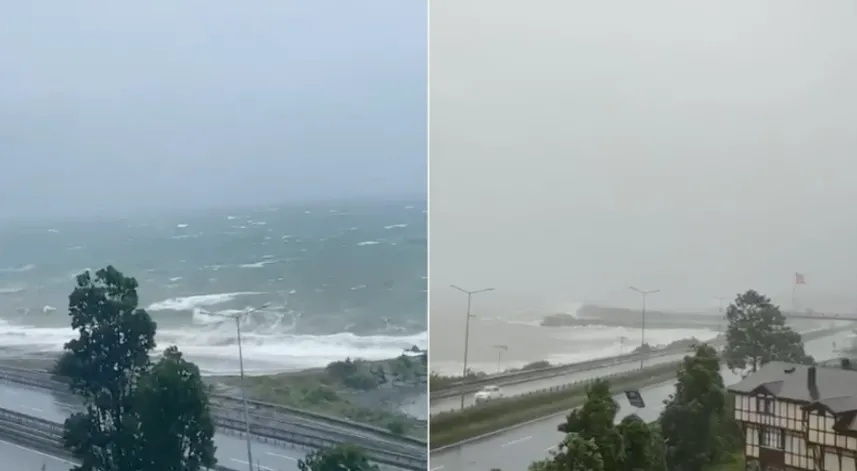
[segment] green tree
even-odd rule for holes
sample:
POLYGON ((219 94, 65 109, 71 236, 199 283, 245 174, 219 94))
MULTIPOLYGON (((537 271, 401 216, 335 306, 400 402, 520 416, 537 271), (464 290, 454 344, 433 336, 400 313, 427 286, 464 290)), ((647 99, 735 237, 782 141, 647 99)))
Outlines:
POLYGON ((602 471, 612 469, 607 467, 595 439, 586 439, 577 433, 568 433, 560 443, 556 451, 552 452, 549 459, 536 462, 529 467, 529 471, 602 471))
POLYGON ((216 461, 213 440, 215 428, 210 409, 206 386, 196 365, 185 360, 174 345, 165 351, 161 360, 157 363, 142 377, 135 395, 136 410, 144 412, 139 417, 141 437, 139 444, 142 450, 157 451, 146 455, 143 470, 152 471, 174 471, 195 470, 213 466, 216 461))
POLYGON ((799 334, 786 325, 786 320, 779 308, 771 303, 770 299, 752 289, 745 293, 737 296, 734 302, 728 307, 727 314, 728 325, 725 346, 723 354, 728 367, 733 370, 748 370, 754 372, 765 363, 775 360, 795 363, 810 364, 814 361, 804 350, 803 342, 799 334))
POLYGON ((617 429, 622 438, 624 448, 625 470, 629 471, 650 469, 654 459, 654 450, 652 445, 653 435, 648 425, 638 416, 633 414, 623 418, 621 422, 618 424, 617 429))
POLYGON ((682 471, 699 471, 706 465, 715 461, 728 453, 725 444, 731 425, 724 384, 720 372, 720 365, 717 351, 709 345, 697 346, 694 356, 685 356, 677 374, 676 391, 668 400, 659 420, 662 438, 666 443, 666 456, 671 469, 682 471))
POLYGON ((379 471, 378 467, 370 463, 367 457, 361 449, 351 445, 339 445, 329 448, 316 450, 306 456, 303 460, 299 460, 297 465, 300 471, 379 471))
POLYGON ((566 422, 559 425, 558 430, 566 434, 576 433, 584 440, 593 440, 602 459, 604 469, 613 470, 624 469, 625 461, 622 436, 615 426, 614 421, 619 409, 618 405, 611 395, 609 384, 605 379, 598 379, 586 387, 586 395, 584 404, 579 408, 572 411, 566 416, 566 422))
POLYGON ((88 270, 77 277, 76 286, 69 297, 69 312, 72 328, 78 331, 78 338, 66 342, 64 356, 56 364, 55 373, 68 378, 71 391, 84 399, 85 412, 73 414, 65 421, 64 444, 82 464, 75 469, 98 471, 136 469, 139 462, 135 452, 137 439, 133 392, 135 381, 149 366, 149 352, 155 345, 156 324, 145 310, 138 309, 137 280, 126 277, 110 266, 95 273, 94 279, 88 270))
POLYGON ((65 446, 82 464, 74 468, 80 471, 169 470, 195 471, 215 466, 211 436, 206 431, 210 421, 204 389, 200 396, 201 381, 194 366, 184 361, 174 347, 168 349, 166 357, 153 368, 148 354, 155 346, 156 324, 145 310, 138 308, 137 281, 108 266, 92 275, 87 271, 77 277, 75 287, 69 297, 69 312, 72 327, 79 336, 65 344, 64 353, 55 365, 54 374, 67 379, 71 391, 83 399, 84 412, 74 414, 66 420, 63 437, 65 446))

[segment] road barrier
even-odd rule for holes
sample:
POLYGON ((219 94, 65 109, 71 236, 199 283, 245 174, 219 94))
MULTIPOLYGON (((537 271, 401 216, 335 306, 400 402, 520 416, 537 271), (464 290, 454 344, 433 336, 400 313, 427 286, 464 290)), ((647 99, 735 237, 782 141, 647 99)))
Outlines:
MULTIPOLYGON (((13 436, 20 436, 26 439, 45 443, 58 449, 62 449, 61 440, 63 429, 63 425, 6 409, 0 407, 0 430, 13 436)), ((300 445, 310 449, 328 448, 338 444, 330 440, 320 437, 277 429, 257 424, 251 424, 251 434, 253 438, 268 443, 287 443, 291 445, 300 445)), ((375 451, 367 450, 367 457, 375 463, 397 467, 407 470, 420 471, 427 469, 427 460, 415 460, 410 457, 387 452, 381 453, 375 451)), ((222 418, 214 419, 217 426, 226 428, 236 435, 243 436, 244 421, 222 418)), ((218 466, 216 471, 235 471, 231 469, 218 466)))
MULTIPOLYGON (((481 376, 455 382, 444 388, 436 391, 431 391, 430 400, 438 400, 476 392, 488 385, 505 386, 570 374, 604 368, 640 360, 640 354, 632 353, 570 364, 560 365, 543 368, 518 371, 493 375, 481 376)), ((652 351, 644 356, 645 360, 667 356, 679 355, 690 350, 689 347, 652 351)))
MULTIPOLYGON (((30 416, 6 409, 0 408, 0 436, 11 441, 55 457, 72 461, 73 459, 70 454, 62 445, 63 426, 46 420, 30 416)), ((217 465, 213 471, 238 471, 232 468, 217 465)))
MULTIPOLYGON (((357 441, 367 442, 374 441, 376 446, 393 446, 425 453, 427 441, 412 437, 398 435, 382 428, 336 417, 258 401, 248 400, 248 408, 253 416, 270 421, 276 418, 281 418, 295 424, 301 423, 309 427, 318 428, 323 425, 322 430, 338 433, 352 442, 357 441)), ((0 378, 8 381, 61 392, 68 392, 68 386, 65 382, 57 381, 48 371, 6 366, 0 366, 0 378)), ((241 407, 241 399, 228 395, 212 393, 209 398, 214 409, 231 409, 241 407)))
MULTIPOLYGON (((249 416, 250 420, 251 436, 265 442, 293 444, 315 449, 346 443, 357 445, 365 451, 369 459, 380 464, 390 465, 410 470, 425 470, 427 465, 427 445, 413 445, 419 440, 404 440, 399 436, 394 436, 398 441, 388 439, 372 433, 377 427, 369 427, 369 433, 344 426, 341 420, 326 422, 326 427, 310 426, 310 417, 317 417, 311 413, 303 412, 295 417, 290 416, 288 407, 285 411, 271 405, 248 401, 251 408, 249 416), (274 418, 275 413, 281 414, 286 419, 295 419, 292 423, 274 418), (293 430, 300 427, 301 431, 293 430)), ((53 379, 50 374, 44 371, 2 366, 0 370, 0 380, 4 380, 50 390, 68 395, 68 384, 53 379)), ((233 407, 215 407, 213 411, 213 419, 219 430, 231 434, 243 435, 245 427, 242 409, 233 407)), ((233 405, 241 403, 238 401, 224 401, 233 405)), ((211 395, 219 399, 226 397, 221 395, 211 395)), ((346 425, 353 424, 349 420, 346 425)))
MULTIPOLYGON (((503 399, 511 399, 528 396, 528 395, 562 391, 568 389, 578 388, 587 383, 599 378, 607 379, 631 375, 637 373, 641 370, 632 370, 628 371, 618 372, 605 375, 573 381, 567 383, 546 388, 542 388, 529 391, 525 393, 506 397, 503 399)), ((806 332, 801 334, 803 341, 809 341, 829 336, 841 332, 844 327, 835 327, 806 332)), ((658 355, 662 357, 680 355, 684 352, 674 350, 668 354, 658 355)), ((672 363, 665 362, 656 365, 646 366, 646 369, 651 368, 658 368, 672 363)), ((439 414, 456 411, 460 409, 457 408, 449 410, 431 413, 433 416, 439 414)), ((719 347, 722 342, 711 342, 708 344, 714 347, 719 347)), ((673 363, 677 366, 681 363, 679 358, 673 363)), ((587 369, 573 370, 574 372, 587 371, 587 369)), ((553 374, 553 376, 562 376, 564 374, 553 374)), ((522 381, 516 383, 532 381, 532 379, 522 381)), ((450 394, 448 397, 462 394, 450 394)), ((573 371, 567 371, 565 374, 570 374, 573 371)), ((491 383, 491 384, 502 385, 502 383, 491 383)), ((639 356, 636 356, 635 360, 639 360, 639 356)), ((646 358, 654 358, 652 355, 646 358)), ((546 379, 551 376, 545 376, 546 379)), ((596 368, 588 368, 591 370, 596 368)))
MULTIPOLYGON (((453 383, 442 389, 431 391, 430 400, 438 400, 477 392, 487 385, 506 386, 542 379, 605 368, 616 365, 640 360, 641 355, 637 353, 632 353, 604 358, 596 359, 570 364, 560 365, 537 369, 523 370, 505 373, 468 378, 453 383)), ((819 329, 800 333, 804 341, 822 337, 836 333, 847 327, 839 327, 819 329)), ((649 359, 667 356, 679 355, 690 351, 689 346, 664 350, 653 351, 643 355, 644 359, 649 359)), ((723 341, 718 339, 707 343, 712 346, 717 347, 722 345, 723 341)))

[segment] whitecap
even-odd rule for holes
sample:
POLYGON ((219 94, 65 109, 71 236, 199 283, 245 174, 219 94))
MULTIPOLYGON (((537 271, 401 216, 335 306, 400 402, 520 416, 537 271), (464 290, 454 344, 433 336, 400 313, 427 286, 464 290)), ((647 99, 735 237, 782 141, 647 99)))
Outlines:
POLYGON ((384 226, 384 229, 387 230, 402 228, 405 228, 409 225, 407 224, 392 224, 394 225, 390 225, 384 226))
POLYGON ((371 240, 369 241, 363 241, 356 244, 358 246, 365 246, 376 245, 380 243, 379 241, 371 240))
POLYGON ((197 307, 206 306, 211 306, 231 301, 237 297, 264 294, 259 292, 232 292, 230 293, 223 293, 196 295, 190 296, 171 298, 153 303, 148 306, 146 310, 153 311, 172 310, 176 311, 191 310, 197 307))
POLYGON ((30 271, 35 268, 35 264, 26 264, 26 265, 15 267, 0 268, 0 273, 21 273, 30 271))
POLYGON ((240 268, 262 268, 270 264, 276 263, 279 261, 277 260, 273 260, 268 259, 264 260, 252 263, 248 263, 239 265, 240 268))

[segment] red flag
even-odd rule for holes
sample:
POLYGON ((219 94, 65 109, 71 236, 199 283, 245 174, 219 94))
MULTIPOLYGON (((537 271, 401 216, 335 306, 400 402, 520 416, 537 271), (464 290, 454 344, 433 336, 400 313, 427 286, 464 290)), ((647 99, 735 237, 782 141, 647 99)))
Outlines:
POLYGON ((806 283, 804 275, 796 272, 795 275, 795 285, 805 285, 806 283))

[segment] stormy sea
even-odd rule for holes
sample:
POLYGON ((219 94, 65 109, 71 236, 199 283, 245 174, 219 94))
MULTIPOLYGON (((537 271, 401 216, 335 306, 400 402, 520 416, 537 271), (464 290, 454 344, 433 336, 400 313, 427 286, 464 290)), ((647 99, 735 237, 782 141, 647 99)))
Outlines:
POLYGON ((392 358, 411 346, 427 347, 426 201, 324 203, 239 209, 173 212, 121 218, 4 223, 0 235, 0 356, 22 358, 42 356, 60 351, 73 334, 67 313, 68 296, 79 273, 111 265, 139 281, 140 304, 158 322, 158 349, 177 344, 207 375, 230 374, 237 372, 236 326, 227 316, 267 304, 264 308, 244 317, 241 326, 246 370, 254 374, 318 367, 347 357, 373 359, 392 358))

